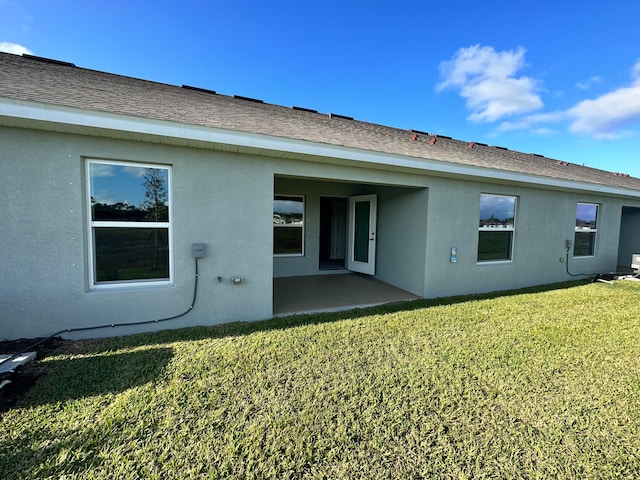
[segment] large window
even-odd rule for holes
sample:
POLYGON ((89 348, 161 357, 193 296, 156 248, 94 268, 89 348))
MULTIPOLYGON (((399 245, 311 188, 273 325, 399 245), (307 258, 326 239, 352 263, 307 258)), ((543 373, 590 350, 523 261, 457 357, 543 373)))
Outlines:
POLYGON ((515 225, 516 197, 510 196, 487 194, 481 194, 480 205, 478 248, 477 262, 508 261, 512 259, 512 253, 515 225))
POLYGON ((274 242, 274 255, 303 255, 304 251, 304 197, 300 196, 295 196, 275 195, 274 200, 273 212, 274 242))
POLYGON ((582 203, 578 203, 576 211, 575 236, 574 241, 574 249, 573 253, 574 257, 587 256, 593 256, 595 251, 597 228, 598 208, 598 204, 582 203))
POLYGON ((91 287, 154 282, 167 283, 171 281, 171 263, 170 192, 170 168, 162 166, 88 160, 87 165, 91 270, 91 287))

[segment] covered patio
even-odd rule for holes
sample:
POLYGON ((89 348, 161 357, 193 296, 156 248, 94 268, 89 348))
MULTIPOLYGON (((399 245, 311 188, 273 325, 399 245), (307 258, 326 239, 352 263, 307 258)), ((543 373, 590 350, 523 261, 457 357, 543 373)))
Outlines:
POLYGON ((363 307, 419 299, 419 296, 366 275, 354 273, 332 274, 275 278, 273 285, 274 298, 273 303, 273 316, 282 316, 297 313, 303 313, 346 310, 352 308, 363 307))

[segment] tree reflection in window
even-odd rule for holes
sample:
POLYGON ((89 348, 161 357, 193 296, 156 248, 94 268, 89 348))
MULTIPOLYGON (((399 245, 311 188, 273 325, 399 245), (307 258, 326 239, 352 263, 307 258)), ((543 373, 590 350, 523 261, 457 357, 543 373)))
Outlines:
POLYGON ((88 167, 91 220, 91 243, 93 258, 93 284, 145 281, 169 281, 171 276, 170 268, 169 179, 170 168, 110 162, 89 161, 88 167))

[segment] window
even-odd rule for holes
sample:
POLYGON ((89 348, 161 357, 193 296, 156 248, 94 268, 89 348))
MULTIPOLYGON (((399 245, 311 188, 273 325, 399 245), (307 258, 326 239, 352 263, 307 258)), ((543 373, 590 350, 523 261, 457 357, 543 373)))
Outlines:
POLYGON ((274 238, 274 255, 303 255, 304 249, 304 197, 300 196, 293 196, 275 195, 274 199, 273 216, 274 238))
POLYGON ((172 251, 172 238, 170 224, 170 171, 169 167, 89 160, 87 164, 89 207, 89 246, 91 262, 91 286, 96 287, 148 282, 170 283, 171 278, 172 251))
POLYGON ((478 245, 478 253, 477 258, 478 262, 501 261, 508 261, 512 259, 512 250, 515 226, 516 197, 510 196, 486 194, 481 194, 478 245))
POLYGON ((578 203, 576 211, 576 218, 573 257, 588 256, 593 256, 595 253, 595 248, 597 228, 598 204, 578 203))

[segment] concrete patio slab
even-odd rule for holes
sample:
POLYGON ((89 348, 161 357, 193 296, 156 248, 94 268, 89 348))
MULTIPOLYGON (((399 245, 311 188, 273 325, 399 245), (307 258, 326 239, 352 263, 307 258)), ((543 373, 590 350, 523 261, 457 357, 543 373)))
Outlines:
POLYGON ((274 316, 281 316, 296 313, 304 313, 342 310, 388 303, 419 299, 419 296, 366 275, 350 273, 343 274, 278 278, 274 279, 274 316))

